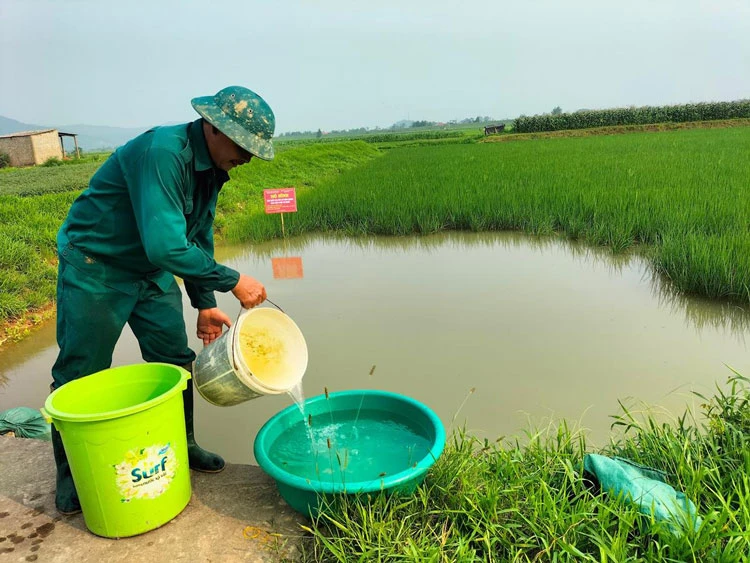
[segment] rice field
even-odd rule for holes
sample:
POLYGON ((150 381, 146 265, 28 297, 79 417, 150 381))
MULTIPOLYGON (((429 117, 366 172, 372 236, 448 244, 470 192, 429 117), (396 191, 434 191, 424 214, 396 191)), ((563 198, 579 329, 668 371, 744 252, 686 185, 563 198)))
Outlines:
MULTIPOLYGON (((672 281, 677 289, 706 296, 746 302, 750 299, 750 187, 747 180, 750 176, 750 128, 702 129, 579 138, 561 138, 519 143, 495 143, 395 149, 300 196, 299 211, 286 219, 287 234, 315 231, 340 231, 351 234, 409 235, 431 233, 447 229, 478 231, 518 230, 537 235, 560 235, 611 248, 614 253, 636 248, 652 257, 654 267, 672 281)), ((242 217, 242 225, 235 224, 231 235, 234 240, 261 240, 280 235, 277 218, 260 215, 242 217)))

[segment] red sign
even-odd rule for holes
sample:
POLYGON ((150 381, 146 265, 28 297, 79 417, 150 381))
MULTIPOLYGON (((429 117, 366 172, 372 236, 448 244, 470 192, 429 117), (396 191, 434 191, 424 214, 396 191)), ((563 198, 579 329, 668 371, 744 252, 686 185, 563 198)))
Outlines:
POLYGON ((296 192, 293 186, 288 188, 268 189, 264 190, 265 213, 268 214, 276 213, 297 212, 296 192))
POLYGON ((277 279, 303 278, 303 272, 302 257, 286 257, 282 258, 271 258, 273 273, 273 277, 277 279))

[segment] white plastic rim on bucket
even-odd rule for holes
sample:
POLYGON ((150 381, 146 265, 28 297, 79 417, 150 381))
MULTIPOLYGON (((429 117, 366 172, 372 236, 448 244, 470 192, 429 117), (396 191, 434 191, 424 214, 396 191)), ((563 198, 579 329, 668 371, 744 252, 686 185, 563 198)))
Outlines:
POLYGON ((279 394, 289 391, 301 382, 306 370, 308 361, 308 352, 304 337, 300 329, 289 316, 278 310, 264 307, 251 309, 244 312, 233 327, 232 340, 232 356, 238 377, 247 386, 263 394, 279 394), (241 351, 245 345, 243 341, 248 333, 262 335, 262 344, 273 349, 274 361, 268 362, 257 361, 252 354, 247 359, 241 351))

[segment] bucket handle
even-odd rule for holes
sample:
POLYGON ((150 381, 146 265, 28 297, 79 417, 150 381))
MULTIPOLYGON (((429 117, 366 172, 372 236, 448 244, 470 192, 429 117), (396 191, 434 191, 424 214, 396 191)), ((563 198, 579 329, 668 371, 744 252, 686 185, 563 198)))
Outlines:
POLYGON ((275 303, 269 299, 267 297, 265 301, 269 303, 275 307, 280 311, 285 314, 286 314, 281 307, 280 307, 275 303))
MULTIPOLYGON (((238 328, 237 324, 241 316, 246 310, 242 305, 238 314, 237 320, 235 322, 235 329, 232 336, 232 361, 234 369, 237 370, 239 369, 235 353, 237 349, 238 328)), ((277 308, 282 313, 286 314, 281 307, 266 297, 265 301, 277 308)))

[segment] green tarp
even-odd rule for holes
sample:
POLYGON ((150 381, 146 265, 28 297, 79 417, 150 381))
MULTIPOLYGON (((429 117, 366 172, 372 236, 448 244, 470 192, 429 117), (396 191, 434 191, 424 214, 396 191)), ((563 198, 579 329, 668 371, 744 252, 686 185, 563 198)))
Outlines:
POLYGON ((26 407, 16 407, 0 412, 0 434, 5 434, 12 431, 17 437, 26 438, 36 438, 50 440, 50 426, 43 418, 39 410, 26 407))
POLYGON ((666 521, 673 533, 679 534, 688 529, 698 530, 702 521, 693 502, 664 481, 666 476, 660 471, 639 465, 626 459, 616 457, 612 458, 596 454, 587 454, 584 458, 584 470, 594 476, 601 486, 602 490, 614 496, 635 503, 642 513, 653 516, 657 521, 666 521))

